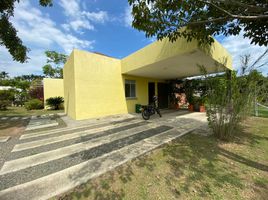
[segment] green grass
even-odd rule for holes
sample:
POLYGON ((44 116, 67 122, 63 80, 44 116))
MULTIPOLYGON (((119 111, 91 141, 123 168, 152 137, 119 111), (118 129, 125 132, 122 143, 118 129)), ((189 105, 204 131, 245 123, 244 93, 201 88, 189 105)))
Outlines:
POLYGON ((0 117, 7 116, 28 116, 37 115, 35 116, 46 114, 51 114, 65 112, 62 110, 43 110, 45 109, 39 110, 31 110, 29 111, 27 110, 23 107, 8 107, 8 109, 3 111, 4 110, 0 110, 0 117))
POLYGON ((267 117, 268 119, 268 109, 263 107, 258 106, 259 117, 267 117))
POLYGON ((165 146, 154 151, 148 155, 144 156, 86 183, 57 198, 60 199, 96 199, 102 200, 107 199, 111 200, 118 199, 132 200, 174 199, 267 199, 268 195, 268 119, 262 118, 251 118, 243 125, 243 130, 237 133, 232 141, 228 143, 224 143, 216 139, 212 136, 206 137, 195 134, 189 134, 165 146))

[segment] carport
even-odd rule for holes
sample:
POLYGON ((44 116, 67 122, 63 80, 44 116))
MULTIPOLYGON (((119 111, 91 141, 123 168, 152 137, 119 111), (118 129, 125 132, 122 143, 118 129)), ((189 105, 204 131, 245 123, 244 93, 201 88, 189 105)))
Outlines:
MULTIPOLYGON (((172 43, 167 39, 155 42, 122 59, 122 74, 128 76, 142 77, 168 81, 171 80, 202 75, 202 73, 199 66, 204 66, 208 74, 225 71, 227 69, 232 70, 232 60, 231 56, 227 51, 220 43, 216 41, 211 45, 203 45, 201 46, 194 40, 188 43, 185 39, 181 38, 172 43)), ((167 97, 168 93, 168 84, 159 81, 156 85, 154 82, 148 82, 148 90, 149 102, 153 94, 157 91, 160 103, 160 107, 164 108, 168 106, 168 101, 167 97)))

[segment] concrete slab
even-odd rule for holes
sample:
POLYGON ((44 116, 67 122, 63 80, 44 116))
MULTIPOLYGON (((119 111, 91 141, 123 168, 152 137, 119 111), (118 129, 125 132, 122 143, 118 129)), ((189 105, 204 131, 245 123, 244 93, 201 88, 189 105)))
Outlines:
POLYGON ((35 126, 27 126, 26 130, 25 128, 26 131, 35 130, 39 129, 52 127, 57 126, 58 126, 58 122, 53 122, 55 123, 46 124, 35 126))
POLYGON ((1 136, 0 139, 0 143, 2 143, 7 142, 10 138, 10 136, 1 136))

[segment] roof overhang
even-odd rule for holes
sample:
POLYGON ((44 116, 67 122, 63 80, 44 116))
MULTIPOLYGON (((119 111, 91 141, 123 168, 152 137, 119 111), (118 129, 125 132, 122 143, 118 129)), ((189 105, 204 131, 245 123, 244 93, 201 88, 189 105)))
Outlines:
POLYGON ((232 69, 232 59, 230 54, 223 48, 221 44, 216 41, 210 45, 199 46, 197 41, 193 40, 189 42, 182 38, 181 38, 176 41, 172 43, 165 39, 161 41, 157 41, 130 55, 122 59, 122 74, 137 76, 154 78, 163 79, 171 79, 202 75, 202 73, 199 66, 204 66, 208 74, 213 73, 221 72, 227 69, 232 69))

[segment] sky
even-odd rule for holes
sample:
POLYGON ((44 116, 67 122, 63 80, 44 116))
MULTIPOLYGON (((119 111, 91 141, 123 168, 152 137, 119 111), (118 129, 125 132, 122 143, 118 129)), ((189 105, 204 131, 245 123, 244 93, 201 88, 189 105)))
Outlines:
MULTIPOLYGON (((146 38, 144 33, 138 31, 131 27, 132 17, 130 8, 127 0, 54 0, 53 7, 40 7, 37 0, 24 0, 16 4, 14 15, 11 20, 24 44, 30 49, 28 56, 29 58, 27 63, 22 64, 14 61, 6 49, 0 45, 0 71, 7 71, 11 77, 26 74, 42 74, 42 68, 46 63, 46 57, 43 51, 50 50, 69 55, 74 48, 94 52, 99 52, 120 59, 155 41, 155 38, 146 38)), ((252 61, 262 54, 267 47, 261 47, 257 45, 251 45, 249 39, 244 39, 241 33, 240 35, 227 37, 221 36, 216 36, 216 39, 233 55, 233 65, 236 70, 239 66, 241 55, 252 54, 252 61)), ((264 74, 268 74, 268 69, 262 68, 264 74)))

